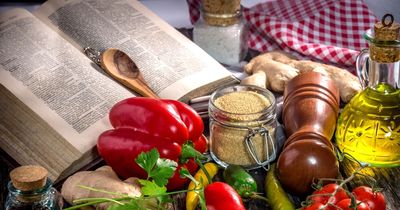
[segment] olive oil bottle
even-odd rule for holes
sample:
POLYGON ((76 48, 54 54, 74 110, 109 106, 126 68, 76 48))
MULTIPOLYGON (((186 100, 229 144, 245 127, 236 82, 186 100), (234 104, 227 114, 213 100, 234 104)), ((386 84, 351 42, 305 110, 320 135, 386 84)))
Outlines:
POLYGON ((351 156, 358 161, 363 163, 367 163, 373 166, 388 167, 400 166, 400 37, 400 24, 394 22, 393 15, 386 15, 382 18, 382 22, 376 23, 374 27, 374 32, 370 30, 363 36, 369 41, 369 50, 363 50, 357 58, 357 73, 363 86, 364 90, 355 96, 343 109, 339 117, 335 135, 337 145, 340 151, 351 156))

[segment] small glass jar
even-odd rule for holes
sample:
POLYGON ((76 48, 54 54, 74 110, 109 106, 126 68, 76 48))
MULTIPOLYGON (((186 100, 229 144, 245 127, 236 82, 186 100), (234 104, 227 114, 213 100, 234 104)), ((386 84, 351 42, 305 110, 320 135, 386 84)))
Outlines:
POLYGON ((218 90, 212 94, 209 103, 210 129, 210 152, 211 156, 215 162, 224 167, 230 164, 239 165, 247 169, 253 169, 265 166, 276 159, 277 154, 276 129, 277 125, 276 118, 276 104, 274 95, 269 91, 265 89, 253 86, 241 85, 226 87, 218 90), (269 102, 265 107, 258 107, 260 103, 254 103, 254 96, 256 100, 265 100, 269 102), (222 103, 238 111, 226 110, 219 105, 220 100, 226 100, 222 103), (256 112, 248 111, 242 112, 241 110, 244 105, 244 110, 261 110, 256 112), (233 97, 232 93, 239 94, 233 97))
POLYGON ((45 177, 41 177, 40 179, 35 179, 38 175, 34 173, 37 172, 37 168, 31 168, 34 167, 39 167, 37 166, 22 166, 13 170, 10 174, 11 180, 8 184, 8 195, 5 204, 5 210, 57 210, 62 209, 63 205, 63 200, 61 195, 56 189, 52 187, 52 182, 47 176, 47 172, 45 177), (23 168, 22 173, 18 173, 22 170, 20 169, 23 168), (13 174, 13 172, 17 171, 17 174, 13 174))
POLYGON ((219 62, 226 65, 237 66, 246 56, 248 49, 247 41, 248 39, 248 28, 242 18, 240 7, 240 1, 236 1, 238 5, 234 11, 228 9, 212 10, 213 9, 203 5, 201 18, 194 24, 193 31, 193 41, 211 56, 219 62))

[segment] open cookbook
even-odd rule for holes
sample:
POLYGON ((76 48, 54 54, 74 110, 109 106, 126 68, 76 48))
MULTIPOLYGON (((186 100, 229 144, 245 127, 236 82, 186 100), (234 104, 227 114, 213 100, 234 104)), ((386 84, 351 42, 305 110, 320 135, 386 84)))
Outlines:
POLYGON ((53 180, 60 180, 86 165, 98 157, 95 147, 98 135, 111 127, 108 121, 108 111, 118 101, 136 95, 109 76, 83 53, 83 48, 90 47, 101 52, 109 48, 120 49, 129 55, 140 69, 149 87, 162 98, 174 99, 186 102, 193 98, 209 94, 219 87, 237 82, 231 73, 191 41, 151 12, 138 1, 130 0, 48 0, 34 14, 22 9, 15 9, 0 14, 0 148, 20 165, 39 164, 48 169, 53 180))

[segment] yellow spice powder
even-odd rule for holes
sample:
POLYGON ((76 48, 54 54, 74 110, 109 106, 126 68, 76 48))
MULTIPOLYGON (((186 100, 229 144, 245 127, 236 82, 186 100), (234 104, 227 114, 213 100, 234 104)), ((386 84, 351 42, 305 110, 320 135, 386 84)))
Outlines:
POLYGON ((251 91, 239 91, 237 92, 232 92, 222 96, 216 99, 214 103, 216 107, 224 111, 237 114, 248 114, 260 112, 271 105, 270 101, 264 96, 258 93, 251 91))
MULTIPOLYGON (((270 106, 271 102, 264 96, 258 93, 251 91, 239 91, 228 93, 218 98, 214 101, 215 106, 221 110, 228 112, 227 117, 234 121, 239 120, 234 124, 245 126, 241 129, 233 127, 232 128, 221 125, 217 123, 211 126, 211 135, 212 143, 211 148, 214 154, 221 160, 229 164, 235 164, 247 166, 250 165, 255 164, 255 162, 250 155, 244 141, 248 133, 247 127, 260 126, 257 121, 261 115, 261 112, 270 106), (251 121, 256 120, 255 123, 251 121)), ((256 149, 258 158, 263 161, 267 159, 267 152, 272 153, 272 146, 270 142, 265 142, 263 137, 257 134, 252 141, 256 149), (267 148, 265 144, 268 144, 267 148)), ((270 132, 270 136, 274 137, 276 128, 267 126, 270 132)))

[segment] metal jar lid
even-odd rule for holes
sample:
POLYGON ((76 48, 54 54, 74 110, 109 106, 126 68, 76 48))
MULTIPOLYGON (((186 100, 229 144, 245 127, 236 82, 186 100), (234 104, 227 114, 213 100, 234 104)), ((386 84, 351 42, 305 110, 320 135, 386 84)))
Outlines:
POLYGON ((202 11, 203 9, 203 17, 207 24, 217 26, 225 26, 232 25, 238 22, 241 13, 240 12, 241 9, 240 0, 203 0, 202 11))

